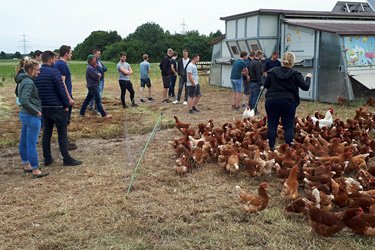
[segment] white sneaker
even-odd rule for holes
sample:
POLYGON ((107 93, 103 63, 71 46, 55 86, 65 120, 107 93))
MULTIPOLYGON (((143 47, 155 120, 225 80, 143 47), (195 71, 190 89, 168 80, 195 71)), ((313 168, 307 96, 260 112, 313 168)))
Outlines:
POLYGON ((185 102, 184 100, 183 105, 187 105, 188 104, 186 100, 185 102))
POLYGON ((172 103, 174 104, 178 104, 180 102, 177 100, 172 103))

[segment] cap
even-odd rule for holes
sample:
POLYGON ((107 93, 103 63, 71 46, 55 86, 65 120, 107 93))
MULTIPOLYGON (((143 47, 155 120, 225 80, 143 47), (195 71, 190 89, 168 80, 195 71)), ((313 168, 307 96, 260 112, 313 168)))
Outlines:
POLYGON ((89 56, 88 54, 87 61, 89 61, 96 56, 92 55, 94 54, 90 54, 89 56))

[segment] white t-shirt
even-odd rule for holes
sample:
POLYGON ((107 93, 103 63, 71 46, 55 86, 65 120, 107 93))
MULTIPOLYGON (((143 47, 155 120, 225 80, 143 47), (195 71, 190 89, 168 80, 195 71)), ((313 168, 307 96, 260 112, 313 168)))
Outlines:
POLYGON ((183 61, 183 67, 185 70, 186 66, 187 62, 188 63, 190 59, 188 57, 187 60, 182 59, 183 61))
POLYGON ((191 82, 190 83, 189 74, 190 72, 192 75, 193 80, 196 85, 198 84, 198 73, 196 65, 191 62, 187 67, 186 71, 187 75, 187 81, 186 86, 193 86, 191 82))

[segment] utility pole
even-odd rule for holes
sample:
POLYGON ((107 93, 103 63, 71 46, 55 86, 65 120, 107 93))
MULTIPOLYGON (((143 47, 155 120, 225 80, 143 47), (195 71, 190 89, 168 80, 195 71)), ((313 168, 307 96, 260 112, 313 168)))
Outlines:
POLYGON ((26 39, 28 37, 24 34, 26 33, 23 33, 22 38, 19 42, 23 43, 22 44, 22 46, 18 46, 22 48, 23 48, 23 52, 25 52, 22 54, 27 54, 27 48, 29 48, 31 47, 26 44, 29 42, 31 42, 26 39))
POLYGON ((187 23, 186 25, 185 21, 183 17, 183 23, 179 26, 182 26, 182 29, 181 34, 186 34, 186 28, 184 27, 187 27, 187 23))

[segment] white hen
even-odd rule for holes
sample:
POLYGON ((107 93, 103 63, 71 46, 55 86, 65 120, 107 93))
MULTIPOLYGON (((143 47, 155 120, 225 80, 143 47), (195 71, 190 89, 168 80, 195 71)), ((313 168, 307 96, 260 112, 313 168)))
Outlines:
POLYGON ((332 115, 333 115, 334 110, 331 108, 330 107, 326 114, 324 118, 322 119, 318 119, 315 117, 311 117, 313 124, 315 125, 318 120, 319 122, 319 127, 321 128, 325 127, 329 128, 332 125, 333 121, 332 115))
POLYGON ((250 109, 249 105, 246 110, 245 110, 243 114, 243 118, 246 119, 244 118, 254 117, 255 113, 254 114, 254 110, 250 110, 250 109))

